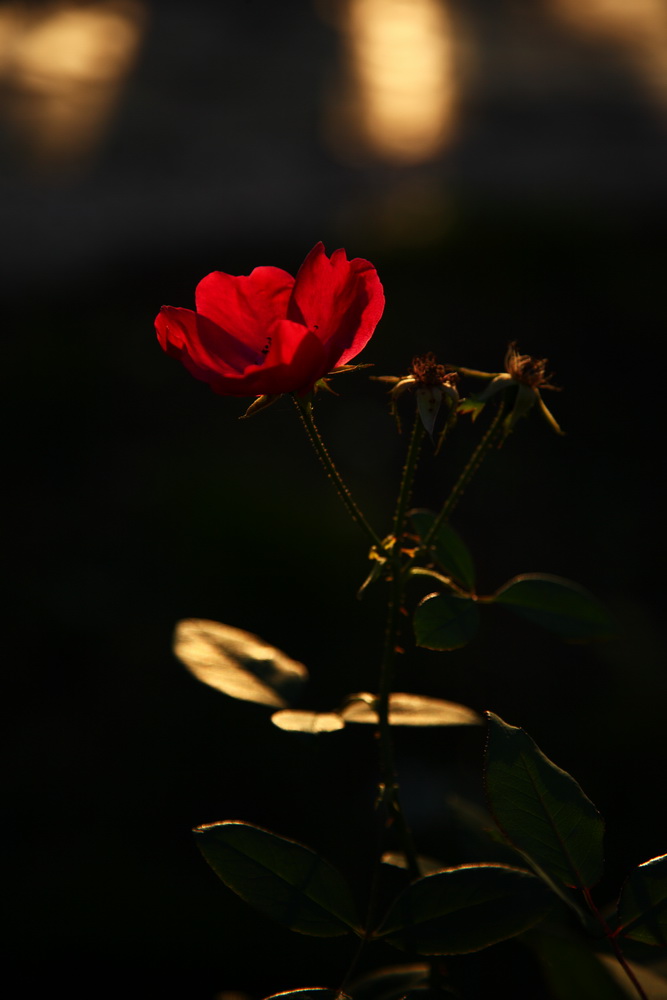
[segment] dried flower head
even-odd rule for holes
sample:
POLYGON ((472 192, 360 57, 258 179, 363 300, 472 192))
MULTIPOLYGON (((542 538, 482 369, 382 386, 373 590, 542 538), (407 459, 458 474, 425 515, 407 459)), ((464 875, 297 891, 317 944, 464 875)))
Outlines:
POLYGON ((410 375, 416 383, 429 386, 441 386, 446 385, 453 388, 457 385, 458 377, 457 373, 450 371, 443 365, 436 362, 436 357, 432 351, 424 355, 414 357, 410 367, 410 375))
POLYGON ((470 412, 474 420, 492 396, 511 389, 515 391, 514 400, 511 411, 503 421, 504 438, 513 430, 518 420, 527 414, 536 404, 544 417, 556 433, 563 434, 562 430, 542 399, 541 390, 546 389, 557 391, 561 388, 551 383, 552 374, 547 373, 547 359, 518 353, 516 342, 510 342, 505 357, 505 372, 495 374, 467 369, 457 369, 463 374, 490 380, 485 389, 480 393, 470 397, 462 403, 459 409, 463 412, 470 412))
POLYGON ((546 389, 556 390, 560 388, 551 384, 552 373, 546 374, 547 358, 538 359, 526 354, 519 354, 516 348, 516 341, 509 343, 505 359, 506 371, 515 382, 525 385, 535 390, 546 389))
POLYGON ((414 357, 410 366, 409 375, 402 378, 393 376, 379 376, 377 380, 393 383, 393 387, 390 392, 392 411, 398 422, 398 414, 396 408, 396 401, 407 389, 417 393, 417 408, 424 427, 432 438, 436 420, 443 397, 448 404, 451 414, 455 414, 459 398, 456 387, 459 377, 457 373, 438 363, 432 351, 424 355, 414 357))

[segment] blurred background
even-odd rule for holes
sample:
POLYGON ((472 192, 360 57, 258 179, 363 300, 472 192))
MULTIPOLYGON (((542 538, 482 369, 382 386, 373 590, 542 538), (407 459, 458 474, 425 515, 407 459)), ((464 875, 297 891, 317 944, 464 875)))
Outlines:
MULTIPOLYGON (((69 996, 186 997, 205 1000, 240 989, 258 997, 290 987, 338 984, 354 943, 297 938, 254 916, 214 878, 192 844, 191 826, 228 818, 244 819, 312 844, 359 882, 372 847, 373 738, 361 728, 318 738, 279 732, 263 708, 230 700, 196 683, 170 654, 172 626, 182 617, 211 618, 255 632, 310 667, 312 678, 303 707, 332 708, 347 692, 375 687, 382 595, 354 596, 366 573, 366 546, 318 467, 288 398, 241 425, 245 401, 219 398, 158 349, 152 323, 162 303, 192 307, 195 283, 213 269, 239 275, 267 263, 294 272, 315 241, 374 261, 386 289, 386 315, 363 357, 380 374, 404 374, 413 356, 433 349, 441 361, 498 371, 508 342, 549 362, 562 392, 547 397, 566 437, 533 415, 485 465, 453 519, 477 557, 481 592, 489 592, 517 572, 544 570, 577 579, 609 603, 619 627, 614 642, 592 648, 572 646, 490 614, 479 640, 456 654, 410 652, 398 687, 487 708, 526 728, 555 762, 572 771, 608 820, 608 871, 598 899, 611 900, 628 868, 667 850, 662 784, 665 704, 663 394, 667 196, 667 8, 661 0, 328 0, 21 2, 0 1, 0 199, 8 553, 4 830, 9 842, 11 964, 27 997, 64 987, 69 996)), ((453 805, 461 795, 481 802, 481 732, 401 733, 398 741, 406 804, 424 847, 449 863, 470 859, 471 846, 457 837, 453 805)), ((358 372, 318 404, 319 423, 341 468, 382 534, 390 516, 405 443, 389 418, 385 390, 358 372)), ((474 440, 464 420, 444 457, 426 456, 414 503, 437 506, 474 440)))

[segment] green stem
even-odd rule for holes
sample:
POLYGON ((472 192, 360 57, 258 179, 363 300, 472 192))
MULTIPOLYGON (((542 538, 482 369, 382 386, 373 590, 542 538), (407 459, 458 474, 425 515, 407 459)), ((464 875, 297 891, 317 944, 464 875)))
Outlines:
POLYGON ((379 696, 377 706, 379 722, 378 732, 381 774, 380 801, 385 807, 387 824, 395 823, 398 829, 410 876, 414 880, 421 875, 412 834, 401 805, 394 758, 393 743, 389 718, 390 698, 393 681, 401 610, 403 581, 401 572, 400 553, 394 553, 387 612, 387 619, 381 668, 379 696))
POLYGON ((398 543, 402 534, 407 509, 410 499, 424 431, 422 423, 418 413, 414 422, 401 481, 393 523, 393 533, 398 543))
POLYGON ((423 548, 427 549, 432 543, 442 525, 446 521, 487 454, 495 444, 501 432, 501 423, 505 410, 502 400, 493 419, 455 484, 450 494, 423 541, 423 548))
POLYGON ((312 408, 310 403, 293 396, 296 405, 309 438, 313 446, 338 494, 355 522, 366 534, 372 543, 379 551, 383 551, 383 543, 366 519, 364 515, 354 500, 350 492, 335 466, 328 452, 312 416, 312 408))
POLYGON ((584 887, 583 892, 586 902, 594 916, 600 925, 605 935, 611 946, 617 960, 632 984, 640 1000, 649 1000, 642 987, 624 956, 615 935, 598 909, 593 900, 589 889, 584 887))
POLYGON ((399 632, 404 580, 402 571, 400 542, 409 503, 424 430, 418 413, 412 429, 399 489, 393 523, 393 534, 396 541, 392 551, 387 610, 387 618, 381 667, 378 701, 378 734, 381 772, 381 800, 387 811, 387 821, 397 825, 411 878, 418 878, 421 874, 412 835, 400 803, 393 749, 393 743, 389 718, 390 701, 395 669, 396 650, 399 632))

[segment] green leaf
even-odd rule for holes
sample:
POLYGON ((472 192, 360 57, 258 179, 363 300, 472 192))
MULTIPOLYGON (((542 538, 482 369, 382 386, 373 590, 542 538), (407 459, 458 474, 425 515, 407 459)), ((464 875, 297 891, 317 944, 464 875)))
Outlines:
POLYGON ((356 909, 349 887, 339 872, 310 849, 294 841, 286 839, 255 826, 235 821, 227 821, 199 827, 194 831, 199 848, 207 861, 221 880, 241 898, 277 922, 303 934, 326 937, 345 934, 351 929, 361 934, 356 909))
POLYGON ((489 599, 526 619, 544 627, 570 641, 584 641, 608 638, 613 632, 612 622, 607 611, 599 601, 584 589, 568 580, 545 574, 524 574, 509 581, 489 599))
MULTIPOLYGON (((445 572, 469 591, 474 590, 475 582, 475 572, 472 556, 466 545, 458 534, 446 521, 440 526, 432 544, 432 550, 435 561, 445 572)), ((435 519, 435 513, 424 509, 416 509, 409 512, 414 528, 420 539, 425 538, 432 526, 435 519)))
MULTIPOLYGON (((422 727, 428 726, 477 725, 483 720, 474 710, 460 704, 419 695, 396 692, 390 695, 389 708, 389 721, 391 725, 416 726, 422 727)), ((363 691, 350 696, 340 713, 346 722, 378 725, 377 696, 363 691)))
POLYGON ((198 680, 234 698, 282 708, 307 679, 308 671, 304 665, 291 659, 279 650, 252 634, 214 621, 187 618, 176 625, 173 648, 175 654, 198 680))
POLYGON ((650 945, 667 947, 667 854, 647 861, 630 873, 622 888, 618 904, 618 915, 620 930, 624 937, 650 945))
POLYGON ((604 825, 600 814, 572 777, 549 760, 524 730, 509 725, 492 713, 487 712, 489 722, 485 774, 487 796, 491 811, 499 827, 514 846, 550 878, 569 887, 585 888, 595 884, 602 875, 604 825))
POLYGON ((567 935, 559 929, 546 929, 539 928, 529 934, 526 943, 536 952, 544 971, 545 978, 553 1000, 627 1000, 628 994, 614 978, 599 956, 592 950, 589 941, 567 935))
POLYGON ((289 731, 313 734, 327 733, 342 730, 346 724, 340 714, 332 712, 319 712, 304 710, 284 709, 272 714, 271 720, 278 728, 289 731))
POLYGON ((398 948, 426 955, 462 954, 479 950, 523 932, 541 920, 552 906, 553 898, 542 882, 531 873, 502 865, 481 864, 455 867, 422 877, 414 882, 397 898, 384 922, 376 934, 398 948))
POLYGON ((434 650, 451 650, 459 648, 468 643, 476 634, 479 619, 477 606, 472 600, 447 594, 431 594, 424 598, 417 608, 414 615, 414 628, 417 645, 434 650))

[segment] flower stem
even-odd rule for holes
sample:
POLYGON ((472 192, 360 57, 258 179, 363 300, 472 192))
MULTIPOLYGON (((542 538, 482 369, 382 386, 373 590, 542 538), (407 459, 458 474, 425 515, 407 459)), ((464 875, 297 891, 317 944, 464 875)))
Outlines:
POLYGON ((377 706, 378 716, 378 733, 381 775, 379 803, 385 806, 387 825, 396 824, 398 830, 410 877, 415 879, 421 876, 412 834, 401 806, 395 765, 389 713, 401 609, 403 581, 400 563, 400 552, 395 551, 392 558, 393 564, 387 610, 387 618, 380 678, 380 687, 377 706))
POLYGON ((303 425, 313 446, 338 494, 355 522, 366 534, 372 543, 379 551, 383 551, 383 543, 366 519, 364 515, 354 500, 348 488, 340 475, 331 458, 313 418, 311 404, 293 396, 294 401, 300 414, 303 425))
POLYGON ((505 410, 504 402, 501 402, 493 419, 462 472, 430 529, 423 540, 423 548, 429 548, 440 528, 446 521, 487 454, 495 444, 501 432, 501 423, 505 410))
POLYGON ((610 944, 616 958, 628 978, 632 984, 640 1000, 649 1000, 644 990, 624 956, 615 935, 598 909, 593 900, 589 889, 584 887, 583 892, 587 905, 600 925, 606 937, 610 944))
POLYGON ((389 719, 390 699, 393 683, 404 583, 401 556, 401 540, 407 508, 409 503, 423 435, 423 427, 418 413, 412 429, 399 489, 393 523, 393 534, 395 541, 390 557, 389 592, 387 607, 387 617, 381 666, 378 702, 378 735, 380 758, 381 780, 379 801, 385 805, 387 823, 396 823, 410 875, 413 879, 421 876, 412 835, 401 806, 394 759, 392 733, 389 719))
POLYGON ((409 503, 424 430, 419 414, 417 413, 414 422, 405 462, 393 523, 393 535, 400 544, 407 508, 409 503))

